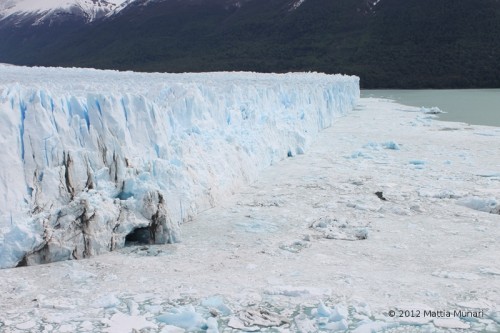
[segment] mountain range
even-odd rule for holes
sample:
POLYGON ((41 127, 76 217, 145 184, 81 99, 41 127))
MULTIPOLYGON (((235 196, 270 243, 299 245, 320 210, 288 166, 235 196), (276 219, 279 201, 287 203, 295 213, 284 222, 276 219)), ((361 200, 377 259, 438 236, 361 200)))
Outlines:
POLYGON ((25 65, 92 67, 106 69, 171 72, 232 71, 284 72, 291 71, 313 71, 360 75, 362 88, 461 88, 500 87, 500 0, 209 0, 47 0, 42 2, 34 0, 8 0, 0 3, 0 62, 25 65))

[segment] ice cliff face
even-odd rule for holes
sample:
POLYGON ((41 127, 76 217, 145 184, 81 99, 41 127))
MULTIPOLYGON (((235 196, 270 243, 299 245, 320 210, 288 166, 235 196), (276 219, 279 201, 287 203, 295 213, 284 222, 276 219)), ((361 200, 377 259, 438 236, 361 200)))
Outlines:
POLYGON ((279 160, 305 151, 318 131, 331 125, 335 118, 351 110, 359 98, 359 79, 355 77, 317 74, 288 74, 280 75, 247 73, 153 74, 73 69, 25 68, 0 65, 0 159, 2 166, 0 173, 0 268, 82 258, 124 247, 126 235, 143 227, 151 243, 167 243, 180 241, 179 225, 201 211, 214 206, 243 184, 256 178, 259 171, 279 160))

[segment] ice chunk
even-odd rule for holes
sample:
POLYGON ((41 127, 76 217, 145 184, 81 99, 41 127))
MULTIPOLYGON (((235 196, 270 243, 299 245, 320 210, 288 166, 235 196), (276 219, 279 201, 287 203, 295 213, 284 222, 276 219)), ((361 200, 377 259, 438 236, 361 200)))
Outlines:
POLYGON ((94 303, 94 307, 99 308, 110 308, 118 306, 121 302, 114 294, 107 294, 97 299, 94 303))
POLYGON ((201 302, 201 305, 205 307, 217 310, 221 315, 226 316, 230 315, 233 311, 225 304, 223 299, 219 296, 213 296, 206 299, 201 302))
POLYGON ((480 268, 480 270, 481 274, 488 275, 495 275, 500 276, 500 269, 491 267, 482 267, 484 268, 480 268))
POLYGON ((313 333, 318 331, 317 325, 315 320, 307 318, 304 314, 301 314, 294 319, 294 321, 298 331, 302 333, 313 333))
POLYGON ((429 108, 423 107, 420 108, 420 112, 427 114, 437 114, 446 113, 439 108, 434 106, 429 108))
POLYGON ((353 331, 352 329, 352 333, 369 333, 382 332, 390 328, 397 327, 399 323, 392 323, 380 321, 375 321, 367 320, 361 322, 358 327, 356 327, 353 331))
POLYGON ((245 327, 269 327, 280 326, 289 322, 287 319, 277 313, 264 308, 249 308, 239 313, 239 320, 243 323, 245 327))
POLYGON ((258 326, 246 326, 239 318, 235 317, 231 317, 228 322, 228 327, 236 329, 247 332, 256 332, 260 330, 260 327, 258 326))
POLYGON ((184 333, 185 331, 185 330, 179 327, 174 326, 170 325, 167 325, 163 327, 161 332, 159 333, 184 333))
POLYGON ((207 321, 198 313, 192 305, 189 305, 185 307, 176 308, 172 309, 170 313, 163 314, 156 317, 157 320, 166 324, 182 328, 187 330, 204 329, 208 328, 207 321))
MULTIPOLYGON (((330 239, 345 240, 355 241, 356 240, 364 240, 368 238, 368 233, 367 224, 356 221, 351 221, 344 219, 338 219, 334 217, 324 216, 312 222, 310 228, 314 229, 322 234, 324 238, 330 239)), ((348 207, 356 208, 361 210, 365 210, 364 207, 354 204, 348 203, 348 207)), ((378 210, 376 209, 370 209, 371 210, 378 210)))
POLYGON ((34 320, 30 320, 16 325, 16 328, 20 330, 26 330, 34 328, 36 326, 36 322, 34 320))
POLYGON ((324 304, 321 300, 319 306, 318 304, 317 312, 317 316, 320 317, 325 317, 329 318, 332 314, 332 309, 331 309, 324 304))
POLYGON ((381 147, 378 143, 374 142, 370 142, 366 144, 362 147, 364 148, 374 150, 380 150, 381 148, 381 147))
POLYGON ((382 144, 384 148, 394 150, 400 150, 400 147, 396 142, 392 141, 387 141, 382 144))
POLYGON ((479 211, 495 214, 500 214, 500 205, 496 198, 483 198, 475 196, 471 197, 466 197, 461 199, 457 201, 457 204, 479 211))
POLYGON ((216 318, 211 317, 207 319, 207 328, 206 333, 219 333, 218 327, 218 323, 216 319, 216 318))
POLYGON ((331 332, 345 332, 348 328, 348 324, 346 320, 339 320, 341 321, 326 323, 328 324, 324 325, 324 329, 325 329, 331 332))
POLYGON ((362 151, 356 151, 346 158, 356 159, 358 158, 369 159, 373 159, 373 156, 369 154, 362 151))
POLYGON ((157 325, 147 320, 142 316, 131 316, 118 312, 112 316, 109 320, 102 320, 103 324, 107 324, 109 326, 102 332, 113 333, 117 333, 130 332, 134 330, 138 331, 144 329, 151 328, 156 329, 157 325))
POLYGON ((376 142, 370 142, 364 145, 363 148, 373 150, 378 151, 382 149, 398 150, 401 148, 400 147, 396 142, 392 141, 388 141, 380 144, 376 142))
POLYGON ((316 316, 318 320, 318 326, 325 330, 331 331, 332 332, 343 331, 347 330, 348 326, 347 319, 349 314, 347 309, 344 305, 338 304, 331 308, 327 306, 321 300, 316 311, 316 316))

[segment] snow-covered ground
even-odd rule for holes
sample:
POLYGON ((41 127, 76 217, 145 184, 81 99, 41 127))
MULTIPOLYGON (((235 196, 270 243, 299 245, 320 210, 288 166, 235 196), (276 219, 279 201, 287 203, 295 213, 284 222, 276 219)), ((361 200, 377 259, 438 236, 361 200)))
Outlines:
POLYGON ((90 259, 0 270, 0 332, 181 332, 185 330, 205 332, 335 332, 500 332, 500 211, 500 128, 440 122, 422 110, 376 99, 361 99, 356 110, 335 122, 331 128, 321 132, 307 153, 286 159, 264 170, 256 182, 240 190, 217 207, 204 212, 183 226, 183 243, 129 247, 90 259))

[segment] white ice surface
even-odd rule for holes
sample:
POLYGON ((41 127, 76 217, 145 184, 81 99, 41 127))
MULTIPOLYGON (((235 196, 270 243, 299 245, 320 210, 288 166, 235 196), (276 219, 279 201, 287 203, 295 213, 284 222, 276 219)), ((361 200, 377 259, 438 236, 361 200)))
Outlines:
POLYGON ((207 321, 205 329, 214 329, 216 320, 219 332, 234 333, 244 331, 277 332, 343 332, 346 324, 349 332, 431 333, 500 332, 500 216, 458 204, 461 198, 499 198, 497 178, 478 176, 478 169, 500 173, 499 128, 488 128, 498 136, 477 136, 485 127, 435 121, 417 123, 418 109, 373 99, 361 99, 357 108, 320 134, 305 154, 276 163, 261 173, 256 182, 244 187, 218 207, 201 213, 192 221, 183 225, 183 243, 127 248, 85 260, 0 270, 0 332, 63 332, 73 328, 73 332, 103 332, 118 328, 113 318, 128 323, 136 318, 144 332, 184 332, 187 323, 207 321), (327 228, 337 232, 360 226, 366 228, 368 238, 359 240, 328 238, 327 228), (435 318, 423 315, 423 311, 454 311, 480 311, 481 317, 435 318), (156 319, 176 312, 187 316, 175 326, 156 319), (389 310, 420 311, 420 317, 390 317, 389 310), (366 146, 370 142, 381 143, 393 141, 399 145, 399 150, 366 146), (355 150, 371 153, 372 159, 346 159, 355 150), (419 170, 409 160, 426 160, 426 164, 419 170))
POLYGON ((154 233, 154 243, 172 243, 180 240, 179 224, 192 219, 195 215, 224 201, 241 186, 256 179, 258 172, 282 159, 304 153, 320 130, 332 125, 337 118, 352 110, 359 97, 359 78, 350 76, 315 74, 208 73, 204 74, 145 74, 84 69, 26 68, 0 65, 0 154, 0 161, 4 167, 0 172, 0 268, 16 266, 23 258, 25 263, 32 264, 87 257, 123 247, 126 235, 136 228, 149 227, 154 233))

